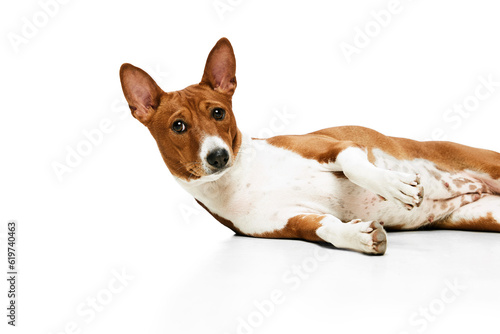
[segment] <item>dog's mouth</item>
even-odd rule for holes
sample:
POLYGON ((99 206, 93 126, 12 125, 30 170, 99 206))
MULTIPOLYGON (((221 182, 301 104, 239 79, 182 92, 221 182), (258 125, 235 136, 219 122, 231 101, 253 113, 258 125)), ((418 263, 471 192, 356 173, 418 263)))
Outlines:
POLYGON ((222 166, 215 167, 203 162, 181 163, 179 169, 181 168, 185 170, 183 177, 179 175, 178 178, 182 179, 187 182, 196 181, 215 181, 221 177, 232 167, 233 163, 232 159, 230 159, 222 166))
POLYGON ((185 182, 195 184, 202 183, 213 182, 218 180, 230 170, 231 165, 227 164, 224 168, 216 169, 212 169, 208 171, 200 171, 199 169, 195 170, 189 171, 190 175, 187 179, 182 178, 185 182))
POLYGON ((230 161, 228 161, 225 165, 219 168, 210 167, 206 169, 205 175, 203 176, 208 177, 219 177, 226 173, 230 168, 232 166, 232 162, 230 161))
POLYGON ((201 163, 192 163, 184 166, 186 171, 185 176, 179 178, 186 180, 184 181, 188 182, 197 180, 202 181, 214 181, 218 179, 224 175, 228 171, 232 165, 232 163, 227 163, 224 167, 220 168, 210 168, 201 163))
POLYGON ((229 146, 218 136, 208 136, 210 137, 205 137, 200 146, 200 149, 197 161, 189 164, 184 164, 184 169, 187 171, 188 177, 183 179, 188 182, 192 181, 207 182, 215 181, 222 177, 234 164, 235 156, 229 146))

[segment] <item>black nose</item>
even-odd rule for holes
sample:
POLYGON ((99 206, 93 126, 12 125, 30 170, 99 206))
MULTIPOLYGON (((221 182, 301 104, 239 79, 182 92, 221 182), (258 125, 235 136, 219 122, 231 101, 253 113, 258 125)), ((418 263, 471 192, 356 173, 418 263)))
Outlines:
POLYGON ((229 154, 227 150, 225 149, 218 148, 210 152, 207 156, 207 162, 212 166, 219 169, 224 167, 227 163, 229 159, 229 154))

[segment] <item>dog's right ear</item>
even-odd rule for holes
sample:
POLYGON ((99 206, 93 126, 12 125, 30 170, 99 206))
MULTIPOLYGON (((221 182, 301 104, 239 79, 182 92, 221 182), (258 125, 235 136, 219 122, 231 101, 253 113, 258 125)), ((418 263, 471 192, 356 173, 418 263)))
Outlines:
POLYGON ((120 78, 123 92, 131 110, 133 116, 146 126, 148 124, 153 114, 156 110, 160 102, 160 99, 163 92, 153 79, 143 70, 130 64, 126 63, 120 67, 120 78))

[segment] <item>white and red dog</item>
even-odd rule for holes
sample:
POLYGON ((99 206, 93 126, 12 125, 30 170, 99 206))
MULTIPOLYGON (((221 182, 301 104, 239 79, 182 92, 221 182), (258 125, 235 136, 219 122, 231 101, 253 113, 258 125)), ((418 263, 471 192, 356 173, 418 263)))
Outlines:
POLYGON ((224 38, 217 42, 208 57, 201 82, 179 91, 168 93, 163 91, 147 73, 129 64, 122 65, 120 75, 123 91, 134 117, 147 126, 157 143, 164 161, 178 183, 220 222, 240 235, 270 238, 293 238, 329 242, 335 246, 373 254, 384 254, 387 246, 384 225, 387 229, 408 230, 428 226, 435 228, 500 231, 500 153, 473 148, 449 142, 423 142, 385 136, 371 129, 355 126, 334 127, 303 135, 288 135, 262 139, 254 139, 244 136, 237 127, 231 101, 236 85, 234 52, 229 41, 224 38))

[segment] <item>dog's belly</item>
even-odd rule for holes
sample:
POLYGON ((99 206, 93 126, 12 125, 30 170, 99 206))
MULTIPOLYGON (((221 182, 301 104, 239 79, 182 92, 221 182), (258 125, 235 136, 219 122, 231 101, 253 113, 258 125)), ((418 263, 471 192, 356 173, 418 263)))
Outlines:
POLYGON ((431 162, 419 159, 408 161, 398 160, 380 151, 374 152, 376 166, 395 171, 420 174, 424 192, 424 199, 419 207, 408 210, 402 205, 382 199, 377 195, 352 183, 341 173, 333 172, 327 166, 310 159, 306 159, 295 153, 263 143, 263 146, 247 157, 242 157, 243 168, 238 168, 224 176, 225 182, 218 182, 214 189, 205 188, 202 194, 194 195, 216 214, 229 220, 243 233, 255 235, 281 229, 285 226, 289 218, 297 215, 310 213, 330 214, 345 222, 355 219, 383 221, 385 226, 397 229, 413 229, 443 218, 450 214, 459 207, 477 200, 489 192, 482 181, 465 174, 452 174, 439 170, 431 162))
POLYGON ((411 210, 384 200, 366 190, 346 182, 341 188, 345 195, 344 203, 349 203, 346 209, 342 211, 343 219, 348 220, 354 219, 373 220, 384 222, 385 226, 397 229, 414 229, 444 218, 462 206, 474 202, 491 193, 486 184, 472 173, 464 172, 452 173, 441 170, 432 162, 423 159, 405 160, 399 160, 379 150, 374 150, 375 165, 381 168, 406 173, 418 173, 421 177, 421 184, 424 189, 424 198, 421 204, 411 210))

